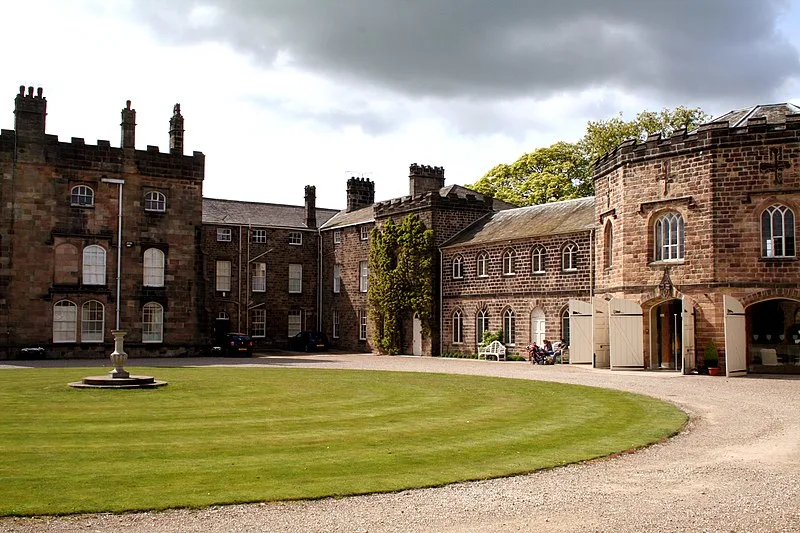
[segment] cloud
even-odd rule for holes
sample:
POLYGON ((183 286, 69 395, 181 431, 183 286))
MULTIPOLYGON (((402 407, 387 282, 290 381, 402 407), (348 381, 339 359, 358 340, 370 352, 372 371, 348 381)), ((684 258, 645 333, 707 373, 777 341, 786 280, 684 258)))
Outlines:
POLYGON ((176 0, 168 3, 149 0, 134 3, 135 13, 150 24, 161 38, 182 42, 221 41, 247 53, 266 66, 288 61, 297 68, 312 71, 352 86, 365 85, 416 98, 427 97, 439 99, 466 98, 481 100, 528 98, 545 99, 562 92, 575 92, 600 87, 685 99, 686 103, 716 99, 762 101, 800 73, 799 53, 775 28, 787 5, 779 0, 644 0, 487 1, 481 0, 349 0, 342 2, 303 0, 176 0))

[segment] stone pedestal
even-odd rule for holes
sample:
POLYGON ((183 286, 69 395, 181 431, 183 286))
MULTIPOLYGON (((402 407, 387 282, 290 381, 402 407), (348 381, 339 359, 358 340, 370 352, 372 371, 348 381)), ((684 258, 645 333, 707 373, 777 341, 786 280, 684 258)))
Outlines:
POLYGON ((122 378, 129 378, 131 374, 122 368, 128 357, 124 350, 123 343, 127 332, 123 330, 112 330, 112 334, 114 337, 114 350, 110 356, 111 361, 115 369, 109 373, 109 377, 117 379, 122 378))

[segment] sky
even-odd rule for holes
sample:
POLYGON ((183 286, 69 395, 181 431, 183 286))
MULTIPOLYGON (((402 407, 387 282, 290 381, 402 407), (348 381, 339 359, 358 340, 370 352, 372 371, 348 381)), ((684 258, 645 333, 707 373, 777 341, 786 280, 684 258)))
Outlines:
POLYGON ((471 184, 497 164, 558 141, 578 141, 588 121, 677 106, 699 107, 713 116, 757 104, 800 100, 800 0, 147 0, 0 0, 0 128, 13 129, 13 101, 20 85, 42 87, 48 102, 47 132, 65 141, 81 136, 90 145, 100 138, 120 146, 120 111, 129 99, 137 112, 136 148, 155 145, 168 152, 169 119, 177 102, 185 119, 185 151, 206 154, 205 197, 302 205, 305 185, 317 186, 317 207, 345 208, 347 179, 353 175, 374 180, 377 201, 408 194, 408 168, 411 163, 444 166, 446 184, 471 184))

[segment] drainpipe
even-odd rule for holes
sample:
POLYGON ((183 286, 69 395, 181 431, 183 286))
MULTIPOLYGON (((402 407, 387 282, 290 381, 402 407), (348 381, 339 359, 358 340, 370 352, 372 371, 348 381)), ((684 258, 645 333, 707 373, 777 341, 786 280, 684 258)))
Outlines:
POLYGON ((120 330, 121 284, 121 261, 122 239, 123 204, 123 184, 126 182, 122 179, 102 178, 101 182, 118 185, 118 223, 117 246, 116 300, 116 330, 120 330))

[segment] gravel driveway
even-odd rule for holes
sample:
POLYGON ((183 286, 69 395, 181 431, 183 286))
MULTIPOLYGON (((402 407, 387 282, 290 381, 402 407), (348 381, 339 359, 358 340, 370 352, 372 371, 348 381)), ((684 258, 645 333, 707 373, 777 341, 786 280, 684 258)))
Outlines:
MULTIPOLYGON (((572 367, 533 367, 527 363, 328 354, 309 356, 274 356, 244 361, 205 359, 157 360, 131 360, 127 366, 243 364, 437 372, 535 379, 606 387, 642 393, 673 402, 691 415, 687 430, 671 440, 632 454, 515 477, 395 493, 314 501, 225 506, 196 511, 186 510, 116 515, 88 515, 60 518, 0 519, 0 530, 19 532, 52 531, 223 532, 237 531, 414 532, 608 531, 613 532, 672 531, 800 531, 800 379, 779 377, 715 378, 651 372, 615 372, 572 367)), ((40 362, 35 366, 102 366, 103 362, 40 362)))

